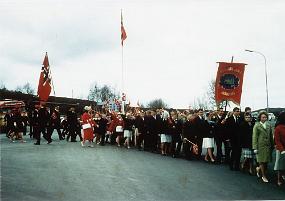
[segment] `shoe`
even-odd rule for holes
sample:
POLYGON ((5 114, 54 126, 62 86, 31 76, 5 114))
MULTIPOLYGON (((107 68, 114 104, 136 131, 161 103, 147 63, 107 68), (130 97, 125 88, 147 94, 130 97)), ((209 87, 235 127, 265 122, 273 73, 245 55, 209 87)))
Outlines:
POLYGON ((81 146, 84 147, 86 146, 84 144, 82 140, 81 142, 81 146))
POLYGON ((127 149, 130 149, 132 147, 128 146, 127 149))
POLYGON ((264 183, 268 183, 269 182, 267 178, 263 177, 262 176, 262 180, 264 183))
POLYGON ((260 169, 259 167, 256 167, 256 173, 257 177, 261 178, 260 177, 260 171, 259 173, 260 169))
POLYGON ((87 146, 93 148, 95 146, 93 145, 89 145, 87 146))
POLYGON ((40 143, 34 143, 34 145, 40 145, 40 143))
POLYGON ((71 142, 78 142, 75 140, 71 140, 71 142))
POLYGON ((47 144, 51 144, 52 142, 52 140, 51 140, 47 142, 47 144))
POLYGON ((249 175, 254 175, 252 170, 250 168, 249 173, 249 175))
POLYGON ((281 182, 277 182, 277 185, 280 186, 284 183, 281 182))

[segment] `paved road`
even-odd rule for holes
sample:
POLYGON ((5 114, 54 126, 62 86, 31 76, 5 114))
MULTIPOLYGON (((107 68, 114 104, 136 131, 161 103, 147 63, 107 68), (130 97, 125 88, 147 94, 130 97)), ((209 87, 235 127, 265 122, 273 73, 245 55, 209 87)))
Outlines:
POLYGON ((265 184, 260 181, 254 176, 250 176, 240 172, 229 171, 228 166, 206 164, 205 162, 193 161, 187 161, 183 159, 175 159, 133 149, 129 150, 108 145, 104 147, 97 145, 93 148, 81 148, 79 142, 75 143, 55 140, 52 144, 48 145, 43 141, 42 145, 36 147, 31 140, 27 139, 27 143, 11 143, 4 135, 0 135, 1 143, 1 197, 3 201, 37 201, 42 200, 46 201, 57 200, 76 201, 105 200, 202 200, 217 199, 221 200, 260 199, 285 199, 285 187, 279 188, 273 183, 265 184))

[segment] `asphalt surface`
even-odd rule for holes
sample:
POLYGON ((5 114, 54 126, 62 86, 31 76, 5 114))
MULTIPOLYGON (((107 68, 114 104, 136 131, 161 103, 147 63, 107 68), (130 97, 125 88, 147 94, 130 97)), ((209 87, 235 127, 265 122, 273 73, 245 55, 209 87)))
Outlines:
POLYGON ((57 135, 53 135, 54 142, 48 146, 43 139, 40 146, 33 145, 33 141, 26 137, 27 143, 16 142, 12 144, 4 135, 0 135, 1 143, 1 200, 6 201, 43 201, 62 200, 70 201, 109 200, 241 200, 245 199, 250 200, 258 199, 263 200, 274 199, 285 200, 285 186, 277 187, 276 178, 272 178, 269 184, 262 183, 256 176, 251 176, 242 172, 230 171, 226 165, 214 165, 199 161, 187 161, 183 159, 176 159, 134 149, 127 149, 109 145, 103 146, 96 145, 92 148, 86 147, 82 148, 79 142, 74 143, 56 140, 57 135))

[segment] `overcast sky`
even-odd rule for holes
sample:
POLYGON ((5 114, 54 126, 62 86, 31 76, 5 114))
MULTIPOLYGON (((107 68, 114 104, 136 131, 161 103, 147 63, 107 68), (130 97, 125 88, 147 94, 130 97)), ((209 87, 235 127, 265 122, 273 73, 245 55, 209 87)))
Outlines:
POLYGON ((179 1, 131 0, 127 1, 111 0, 83 0, 79 1, 71 0, 0 0, 0 81, 9 89, 13 89, 28 82, 36 89, 37 87, 42 61, 47 50, 49 58, 56 95, 61 96, 71 97, 73 92, 74 97, 86 98, 91 84, 95 81, 99 84, 107 84, 121 91, 121 56, 120 31, 120 9, 123 8, 124 26, 128 36, 124 44, 125 90, 129 99, 133 102, 139 101, 145 103, 156 98, 162 98, 170 107, 181 108, 188 108, 198 98, 203 97, 207 90, 209 82, 216 77, 218 61, 230 62, 233 55, 235 62, 242 62, 248 64, 245 71, 243 90, 241 101, 241 107, 250 106, 254 109, 264 108, 266 104, 264 61, 262 56, 244 51, 244 49, 252 49, 263 53, 267 59, 269 98, 269 107, 285 107, 285 61, 284 57, 285 47, 285 1, 281 0, 241 0, 237 1, 223 0, 191 0, 179 1))

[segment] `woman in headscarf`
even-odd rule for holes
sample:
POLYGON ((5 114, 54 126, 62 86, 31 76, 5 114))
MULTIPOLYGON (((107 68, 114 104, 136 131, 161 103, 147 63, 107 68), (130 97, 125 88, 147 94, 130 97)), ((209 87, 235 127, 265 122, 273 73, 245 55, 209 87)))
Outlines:
POLYGON ((274 138, 276 146, 276 159, 275 163, 274 170, 277 171, 277 185, 280 186, 283 184, 285 177, 284 173, 285 169, 285 112, 283 111, 278 117, 275 127, 274 136, 274 138))
POLYGON ((261 111, 258 116, 258 121, 255 125, 253 129, 252 147, 254 151, 255 154, 257 154, 257 161, 259 165, 260 166, 256 167, 257 176, 260 177, 261 175, 261 178, 264 183, 268 183, 268 180, 266 176, 267 163, 271 161, 272 157, 273 141, 273 135, 271 125, 267 122, 268 116, 268 115, 265 111, 261 111))
POLYGON ((93 129, 94 126, 98 127, 94 120, 92 118, 90 114, 91 110, 92 112, 91 106, 85 106, 84 108, 84 112, 82 116, 81 116, 83 132, 83 140, 81 142, 82 147, 86 146, 85 145, 85 142, 86 140, 89 141, 89 147, 93 147, 92 143, 94 138, 93 129))

